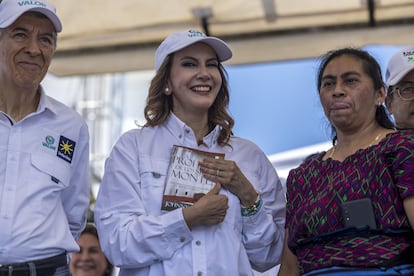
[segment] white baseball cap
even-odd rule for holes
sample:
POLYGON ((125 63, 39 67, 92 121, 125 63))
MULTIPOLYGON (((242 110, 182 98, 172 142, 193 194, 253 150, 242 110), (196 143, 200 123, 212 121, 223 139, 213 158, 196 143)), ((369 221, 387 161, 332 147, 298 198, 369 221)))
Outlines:
POLYGON ((414 46, 404 49, 393 55, 390 60, 387 67, 386 74, 386 84, 388 87, 396 84, 408 73, 412 70, 414 70, 414 46))
POLYGON ((232 52, 229 46, 223 41, 215 37, 207 36, 203 33, 199 31, 195 30, 189 30, 187 31, 177 32, 170 35, 162 42, 156 51, 155 56, 155 70, 157 71, 168 55, 184 48, 198 42, 202 42, 207 44, 214 49, 220 62, 228 60, 232 57, 232 52))
POLYGON ((47 16, 54 26, 56 32, 61 32, 62 29, 62 25, 60 20, 56 14, 56 10, 54 6, 43 0, 32 0, 28 1, 10 0, 0 0, 0 28, 6 28, 13 24, 20 16, 27 12, 32 11, 39 12, 47 16))

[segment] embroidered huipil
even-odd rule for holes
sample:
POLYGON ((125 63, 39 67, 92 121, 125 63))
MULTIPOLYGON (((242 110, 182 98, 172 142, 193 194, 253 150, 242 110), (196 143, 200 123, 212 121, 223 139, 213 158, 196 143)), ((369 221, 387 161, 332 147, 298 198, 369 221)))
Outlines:
POLYGON ((120 267, 120 275, 149 275, 153 276, 170 275, 209 275, 214 276, 221 275, 232 276, 253 275, 252 266, 259 270, 265 270, 279 263, 284 235, 285 199, 277 173, 263 152, 254 144, 246 140, 233 137, 230 141, 233 148, 219 146, 216 142, 219 132, 219 126, 204 138, 204 145, 198 146, 193 131, 172 113, 164 125, 132 130, 124 134, 115 145, 106 163, 104 177, 98 195, 95 211, 95 218, 104 252, 115 265, 120 267), (170 153, 174 144, 215 152, 224 152, 226 159, 235 160, 240 168, 263 198, 263 206, 257 214, 247 218, 241 217, 241 204, 236 196, 223 189, 219 192, 227 195, 229 208, 224 221, 220 224, 199 226, 190 231, 183 218, 182 209, 170 211, 160 211, 170 153))
POLYGON ((41 89, 40 101, 36 112, 28 115, 20 121, 16 122, 0 111, 0 264, 15 263, 50 257, 68 251, 76 251, 80 249, 75 240, 84 226, 86 218, 86 212, 89 202, 89 175, 88 170, 89 146, 89 136, 86 124, 76 112, 44 94, 41 89))
POLYGON ((345 228, 340 207, 342 202, 363 198, 371 198, 373 205, 377 227, 384 231, 394 230, 411 229, 403 207, 403 199, 414 195, 414 132, 395 132, 386 136, 379 144, 358 151, 341 162, 332 159, 322 160, 324 153, 316 154, 297 168, 291 171, 287 180, 287 212, 286 223, 289 233, 289 246, 296 255, 303 272, 307 272, 329 266, 379 266, 397 256, 410 245, 410 240, 404 235, 389 235, 381 233, 377 234, 373 233, 346 236, 340 235, 330 239, 314 240, 315 237, 345 228))

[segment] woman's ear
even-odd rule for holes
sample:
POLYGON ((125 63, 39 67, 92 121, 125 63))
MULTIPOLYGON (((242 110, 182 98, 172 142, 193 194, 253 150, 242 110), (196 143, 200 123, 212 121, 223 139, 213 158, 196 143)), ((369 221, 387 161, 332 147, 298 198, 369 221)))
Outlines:
POLYGON ((164 92, 165 95, 171 95, 171 89, 170 91, 169 87, 165 87, 164 92))
POLYGON ((379 90, 378 96, 376 100, 376 106, 379 106, 383 104, 386 98, 386 90, 384 86, 382 86, 379 90))
POLYGON ((166 81, 166 82, 164 90, 164 94, 167 95, 171 95, 172 93, 172 88, 171 88, 172 86, 169 79, 166 81))

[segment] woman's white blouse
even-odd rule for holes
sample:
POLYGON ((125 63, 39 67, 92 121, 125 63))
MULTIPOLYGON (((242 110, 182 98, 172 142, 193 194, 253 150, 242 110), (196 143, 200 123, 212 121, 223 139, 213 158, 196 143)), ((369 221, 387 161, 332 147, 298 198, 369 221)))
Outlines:
POLYGON ((253 275, 252 268, 259 271, 265 271, 279 263, 284 239, 285 199, 281 183, 275 170, 263 152, 254 143, 234 136, 230 141, 231 147, 221 147, 216 142, 220 130, 218 126, 204 138, 204 145, 198 146, 193 131, 175 116, 171 114, 165 124, 154 127, 146 127, 129 131, 122 135, 106 161, 104 177, 98 195, 95 211, 95 222, 98 228, 101 244, 105 253, 113 264, 120 267, 120 275, 149 275, 153 276, 170 275, 223 275, 230 276, 253 275), (165 181, 171 150, 174 144, 215 152, 224 152, 226 159, 235 161, 241 170, 262 196, 263 206, 258 213, 250 217, 242 217, 240 201, 236 196, 223 188, 219 193, 227 195, 229 208, 224 221, 216 225, 196 226, 191 232, 183 218, 182 209, 170 211, 160 211, 165 181))

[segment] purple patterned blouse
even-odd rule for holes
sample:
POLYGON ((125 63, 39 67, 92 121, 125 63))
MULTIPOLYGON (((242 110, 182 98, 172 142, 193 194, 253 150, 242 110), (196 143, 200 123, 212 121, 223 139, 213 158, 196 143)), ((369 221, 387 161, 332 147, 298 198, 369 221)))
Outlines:
POLYGON ((342 202, 363 198, 370 198, 373 204, 376 222, 379 229, 410 229, 410 224, 404 210, 402 200, 410 196, 414 196, 414 132, 402 131, 389 134, 377 145, 358 150, 355 154, 349 156, 342 162, 330 159, 322 160, 325 152, 314 155, 297 168, 290 171, 287 181, 287 205, 286 226, 289 232, 289 247, 296 255, 302 273, 330 266, 377 266, 397 256, 410 245, 410 240, 404 235, 388 235, 381 233, 363 233, 352 235, 336 235, 329 239, 314 240, 321 235, 344 229, 340 206, 342 202))

